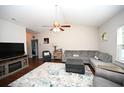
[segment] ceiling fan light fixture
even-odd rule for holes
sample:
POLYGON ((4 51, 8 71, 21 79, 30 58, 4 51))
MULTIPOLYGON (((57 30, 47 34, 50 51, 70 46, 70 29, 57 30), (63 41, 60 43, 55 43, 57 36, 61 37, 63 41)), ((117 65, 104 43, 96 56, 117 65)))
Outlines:
POLYGON ((54 27, 52 31, 55 32, 60 32, 61 30, 57 27, 55 27, 55 29, 54 27))
MULTIPOLYGON (((59 21, 58 20, 57 14, 59 14, 57 12, 58 8, 57 10, 58 6, 59 5, 55 5, 56 11, 55 10, 56 14, 55 12, 55 18, 52 26, 50 27, 53 27, 49 30, 51 31, 56 32, 66 31, 62 28, 68 27, 72 27, 69 25, 61 25, 59 21)), ((41 26, 44 27, 49 27, 51 26, 41 26)))
POLYGON ((60 23, 56 21, 55 20, 53 26, 56 27, 60 27, 60 23))

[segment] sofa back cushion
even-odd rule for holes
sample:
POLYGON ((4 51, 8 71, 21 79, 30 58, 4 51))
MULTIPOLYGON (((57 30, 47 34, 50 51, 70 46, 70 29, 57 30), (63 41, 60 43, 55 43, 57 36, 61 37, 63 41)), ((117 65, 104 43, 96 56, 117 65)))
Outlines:
POLYGON ((97 56, 99 60, 106 62, 112 62, 112 56, 106 53, 101 52, 97 51, 89 50, 65 50, 64 54, 65 58, 71 57, 69 58, 73 57, 74 58, 79 58, 88 57, 89 58, 97 56))
POLYGON ((80 51, 80 57, 87 57, 88 56, 88 52, 84 50, 85 51, 80 51))
POLYGON ((94 57, 97 51, 87 50, 67 50, 64 52, 65 56, 66 57, 94 57))
POLYGON ((97 51, 87 51, 88 53, 88 57, 92 57, 92 59, 95 55, 97 51))
POLYGON ((112 62, 112 56, 107 53, 100 52, 96 52, 95 56, 97 56, 99 60, 106 62, 112 62))
POLYGON ((66 58, 67 57, 79 57, 80 55, 80 51, 67 50, 64 52, 66 58))
POLYGON ((68 51, 65 51, 64 53, 65 57, 71 57, 72 56, 72 52, 68 51))

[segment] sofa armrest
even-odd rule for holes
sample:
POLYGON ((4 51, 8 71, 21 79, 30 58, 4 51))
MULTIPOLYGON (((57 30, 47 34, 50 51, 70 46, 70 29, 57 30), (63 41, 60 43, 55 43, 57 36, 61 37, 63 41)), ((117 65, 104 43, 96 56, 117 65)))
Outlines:
POLYGON ((101 77, 95 76, 93 79, 93 86, 96 87, 120 87, 122 86, 118 84, 111 81, 107 79, 105 79, 101 77))
POLYGON ((124 78, 124 74, 123 74, 116 72, 106 70, 99 68, 98 67, 98 71, 97 69, 95 75, 101 77, 112 81, 121 85, 123 85, 124 78))

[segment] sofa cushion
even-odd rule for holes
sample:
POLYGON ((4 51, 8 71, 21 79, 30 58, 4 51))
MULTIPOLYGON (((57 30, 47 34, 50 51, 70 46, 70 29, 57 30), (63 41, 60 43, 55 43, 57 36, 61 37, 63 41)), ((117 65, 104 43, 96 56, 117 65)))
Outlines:
POLYGON ((90 58, 90 62, 96 67, 98 67, 100 65, 109 64, 102 61, 98 60, 94 58, 90 58))
POLYGON ((69 59, 82 59, 84 61, 85 60, 86 61, 90 61, 90 58, 88 57, 66 57, 66 62, 68 58, 69 59))
POLYGON ((64 53, 65 55, 63 56, 68 57, 72 57, 73 55, 74 54, 70 51, 65 51, 64 53))
POLYGON ((96 56, 100 59, 99 60, 106 62, 112 62, 112 56, 107 53, 98 52, 94 55, 96 56))
POLYGON ((80 51, 80 57, 88 57, 88 52, 86 51, 80 51))
POLYGON ((96 52, 97 51, 88 51, 88 57, 94 57, 96 52))
POLYGON ((95 76, 93 79, 93 86, 96 87, 120 87, 122 86, 109 80, 105 79, 104 78, 95 76))
POLYGON ((94 53, 96 54, 93 56, 95 56, 99 57, 99 53, 101 52, 98 51, 94 53))

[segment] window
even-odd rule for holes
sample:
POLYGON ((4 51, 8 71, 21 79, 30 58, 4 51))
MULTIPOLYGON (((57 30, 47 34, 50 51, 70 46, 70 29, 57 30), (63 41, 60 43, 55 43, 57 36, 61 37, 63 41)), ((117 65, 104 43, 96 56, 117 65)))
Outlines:
POLYGON ((120 27, 117 32, 117 60, 124 63, 124 27, 120 27))

